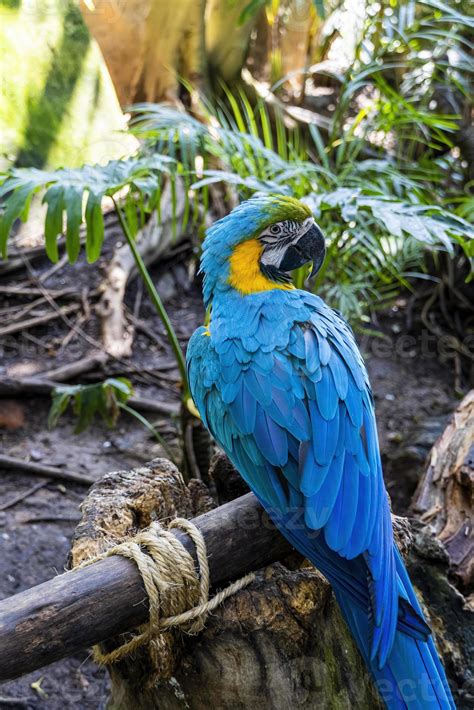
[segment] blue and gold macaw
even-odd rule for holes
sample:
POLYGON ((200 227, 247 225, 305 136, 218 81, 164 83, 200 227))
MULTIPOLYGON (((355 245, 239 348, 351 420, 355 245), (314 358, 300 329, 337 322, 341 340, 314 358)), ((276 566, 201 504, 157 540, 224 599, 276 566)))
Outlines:
POLYGON ((192 396, 203 421, 289 542, 316 566, 331 583, 341 610, 380 692, 388 708, 426 709, 454 707, 445 674, 399 551, 393 540, 391 514, 383 480, 372 394, 365 367, 351 331, 344 319, 315 295, 292 287, 290 272, 312 261, 314 275, 321 267, 325 254, 324 239, 307 206, 291 197, 266 195, 243 203, 209 229, 204 243, 201 265, 205 306, 213 305, 210 326, 199 328, 192 337, 186 354, 192 396))

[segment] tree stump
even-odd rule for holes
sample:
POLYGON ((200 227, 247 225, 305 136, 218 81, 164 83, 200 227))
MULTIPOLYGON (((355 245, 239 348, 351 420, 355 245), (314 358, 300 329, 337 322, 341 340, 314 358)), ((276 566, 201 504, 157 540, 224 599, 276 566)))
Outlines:
POLYGON ((474 646, 474 623, 473 604, 449 581, 450 561, 445 546, 418 521, 412 521, 413 541, 406 560, 409 574, 423 607, 434 636, 437 647, 443 661, 458 710, 471 710, 474 706, 474 676, 472 662, 472 650, 474 646))
POLYGON ((427 466, 415 493, 411 508, 414 514, 445 547, 449 558, 452 573, 456 578, 464 592, 468 594, 474 592, 474 539, 472 534, 474 478, 474 390, 471 390, 458 407, 445 430, 433 447, 429 456, 427 466))
MULTIPOLYGON (((382 707, 350 635, 343 621, 326 580, 312 567, 296 555, 260 571, 251 585, 229 599, 211 615, 203 632, 196 636, 188 636, 174 629, 161 635, 160 668, 154 668, 148 650, 142 647, 134 658, 128 658, 110 667, 111 695, 108 705, 109 710, 143 710, 150 708, 173 710, 185 707, 198 710, 214 706, 220 710, 253 707, 262 703, 266 708, 309 707, 349 708, 355 705, 382 707)), ((83 518, 76 530, 71 553, 72 566, 103 552, 112 545, 132 536, 156 519, 164 522, 177 516, 192 517, 208 510, 212 503, 203 484, 193 479, 186 487, 178 470, 169 461, 158 459, 147 466, 108 474, 92 487, 81 507, 83 518)), ((105 643, 107 651, 121 643, 124 637, 105 643)))
MULTIPOLYGON (((255 581, 230 598, 209 617, 204 632, 191 637, 175 629, 165 632, 160 638, 158 668, 147 649, 142 646, 136 654, 109 667, 112 688, 107 710, 177 710, 183 708, 202 710, 212 707, 222 710, 248 709, 260 706, 274 710, 293 708, 322 708, 383 707, 338 608, 328 583, 310 564, 295 553, 285 559, 257 572, 255 581)), ((192 517, 214 506, 203 483, 193 480, 186 487, 175 465, 158 458, 147 466, 108 475, 93 487, 82 505, 83 519, 76 531, 71 556, 74 565, 133 535, 156 518, 164 522, 176 516, 192 517)), ((446 580, 446 559, 439 551, 439 543, 432 549, 423 531, 417 530, 409 561, 411 575, 429 600, 427 613, 451 675, 462 687, 465 698, 469 697, 468 677, 460 668, 467 669, 468 647, 467 613, 461 596, 446 580), (446 603, 450 606, 449 620, 446 616, 446 603)), ((412 541, 405 522, 395 519, 397 536, 404 549, 412 541)), ((109 651, 130 637, 126 635, 103 644, 109 651)))

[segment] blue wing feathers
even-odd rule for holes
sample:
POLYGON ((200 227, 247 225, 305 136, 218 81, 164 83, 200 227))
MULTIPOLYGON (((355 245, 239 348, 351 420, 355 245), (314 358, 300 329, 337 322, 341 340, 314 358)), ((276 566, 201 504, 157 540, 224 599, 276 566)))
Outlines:
POLYGON ((313 444, 312 442, 302 442, 300 446, 300 453, 299 468, 300 476, 299 487, 304 496, 310 498, 318 493, 325 481, 328 474, 329 474, 332 462, 330 462, 324 465, 320 465, 315 459, 313 444))
POLYGON ((266 386, 266 378, 254 369, 250 368, 244 373, 244 383, 246 388, 253 397, 263 406, 268 406, 272 400, 272 390, 266 386))
POLYGON ((255 427, 257 402, 244 385, 243 381, 241 380, 234 399, 229 405, 229 410, 236 424, 239 431, 243 434, 247 435, 253 433, 255 427))
POLYGON ((349 375, 348 391, 344 400, 347 411, 352 423, 357 429, 361 428, 363 421, 363 405, 362 394, 355 383, 351 375, 349 375))
POLYGON ((312 427, 307 408, 301 400, 296 400, 291 411, 292 421, 291 433, 300 441, 308 440, 311 436, 312 432, 312 427))
POLYGON ((340 508, 340 513, 339 517, 335 517, 334 511, 330 519, 329 525, 335 528, 332 532, 335 537, 334 544, 328 542, 329 546, 338 551, 341 555, 346 556, 346 548, 350 541, 354 532, 359 494, 359 484, 360 478, 358 466, 356 459, 352 456, 346 453, 345 460, 345 468, 342 483, 340 488, 336 505, 340 508))
POLYGON ((340 485, 344 466, 345 454, 343 453, 334 459, 326 476, 318 492, 306 500, 305 505, 305 519, 309 528, 317 530, 324 527, 328 520, 332 512, 336 500, 340 485))
POLYGON ((349 382, 347 367, 343 362, 335 348, 332 352, 328 363, 331 370, 337 393, 338 393, 339 399, 345 400, 347 394, 349 382))
POLYGON ((334 380, 331 371, 328 367, 322 367, 322 376, 316 388, 316 399, 319 410, 323 418, 327 420, 333 419, 339 404, 339 400, 335 386, 334 380))
POLYGON ((308 374, 311 375, 320 367, 320 361, 318 343, 316 335, 310 328, 306 328, 304 332, 305 356, 305 363, 308 374))
POLYGON ((328 364, 331 358, 331 348, 327 338, 321 333, 321 326, 315 331, 318 343, 319 357, 321 365, 324 366, 328 364))
POLYGON ((334 457, 338 445, 339 437, 339 424, 340 406, 337 407, 333 418, 329 420, 322 417, 315 402, 309 400, 308 407, 311 419, 313 441, 319 442, 314 452, 316 461, 320 464, 328 464, 334 457))
POLYGON ((259 406, 257 409, 254 435, 257 444, 261 450, 263 457, 270 463, 278 467, 283 465, 287 462, 288 454, 288 443, 283 429, 269 418, 267 416, 264 410, 259 406))

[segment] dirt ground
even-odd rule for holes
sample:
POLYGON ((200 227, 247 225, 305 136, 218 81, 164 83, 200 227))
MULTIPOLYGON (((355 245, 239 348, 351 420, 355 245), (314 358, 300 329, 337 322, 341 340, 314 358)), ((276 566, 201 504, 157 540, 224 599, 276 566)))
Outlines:
MULTIPOLYGON (((424 458, 456 405, 452 372, 433 355, 425 352, 418 333, 407 340, 403 331, 403 300, 394 309, 380 317, 378 326, 386 338, 361 338, 374 391, 387 486, 396 512, 405 513, 423 466, 424 458)), ((55 481, 11 470, 0 469, 0 599, 12 595, 61 573, 66 564, 71 536, 80 517, 79 506, 87 491, 85 486, 55 481), (25 494, 24 499, 14 503, 17 496, 25 494)), ((45 426, 50 403, 48 397, 29 397, 0 402, 0 453, 59 467, 97 479, 106 472, 130 467, 164 454, 161 448, 137 420, 122 414, 116 429, 108 429, 97 421, 89 431, 75 436, 73 415, 67 414, 52 431, 45 426)), ((0 339, 1 375, 30 376, 84 356, 91 351, 91 339, 99 339, 99 327, 91 295, 101 280, 101 270, 87 265, 82 259, 76 267, 65 266, 42 282, 49 290, 79 283, 82 301, 81 311, 70 319, 89 337, 76 333, 63 348, 64 337, 70 338, 71 324, 58 319, 46 325, 0 339)), ((96 709, 105 707, 108 684, 106 672, 95 665, 86 651, 17 680, 0 684, 0 708, 96 709)), ((131 378, 139 394, 168 402, 179 402, 178 377, 160 323, 136 278, 127 290, 126 307, 155 334, 155 338, 137 331, 131 359, 106 364, 106 372, 93 372, 94 379, 121 373, 131 378)), ((199 288, 188 276, 188 255, 185 251, 179 259, 153 267, 152 272, 183 345, 203 317, 199 288)), ((0 285, 36 284, 52 265, 41 259, 30 266, 0 276, 0 285)), ((176 423, 171 419, 151 417, 171 446, 176 445, 176 423)), ((23 302, 26 306, 31 298, 0 294, 1 325, 5 324, 10 306, 23 302)), ((117 235, 111 225, 102 263, 108 258, 117 235)))

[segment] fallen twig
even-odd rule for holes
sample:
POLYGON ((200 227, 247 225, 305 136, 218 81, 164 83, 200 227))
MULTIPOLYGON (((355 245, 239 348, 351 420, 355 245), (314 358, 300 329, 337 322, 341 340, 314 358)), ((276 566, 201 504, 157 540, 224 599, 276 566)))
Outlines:
POLYGON ((144 281, 140 280, 137 287, 137 291, 134 303, 133 310, 133 316, 138 319, 141 306, 143 296, 144 286, 144 281))
POLYGON ((30 708, 30 702, 27 698, 0 696, 0 706, 12 706, 15 708, 30 708))
POLYGON ((138 397, 133 396, 129 399, 127 403, 130 406, 140 411, 145 411, 173 416, 177 416, 179 414, 180 408, 178 404, 169 402, 159 402, 152 398, 138 397))
POLYGON ((0 506, 0 511, 4 511, 13 507, 20 502, 24 501, 26 499, 37 491, 45 486, 49 483, 49 480, 44 480, 37 483, 24 492, 16 496, 12 499, 1 505, 0 506))
POLYGON ((19 314, 24 315, 25 306, 30 310, 35 307, 44 302, 45 300, 43 296, 30 302, 26 304, 20 303, 0 308, 0 317, 9 316, 13 319, 17 319, 19 314))
POLYGON ((0 260, 0 275, 4 275, 16 271, 25 267, 24 259, 34 260, 45 256, 45 249, 43 244, 25 250, 11 250, 8 260, 0 260))
POLYGON ((24 395, 42 395, 49 394, 57 386, 54 382, 33 377, 21 377, 17 378, 8 376, 0 376, 0 397, 13 397, 24 395))
POLYGON ((109 360, 109 355, 103 351, 85 357, 79 360, 38 374, 37 377, 48 380, 52 380, 56 382, 66 382, 79 375, 89 372, 97 367, 101 367, 109 360))
POLYGON ((81 519, 80 515, 72 516, 74 515, 63 515, 65 516, 57 515, 41 515, 39 516, 30 516, 24 517, 20 520, 21 524, 51 523, 73 523, 77 524, 81 519))
POLYGON ((39 277, 39 281, 44 284, 49 278, 60 270, 66 265, 68 261, 68 257, 67 253, 64 253, 57 263, 53 264, 50 269, 43 273, 39 277))
POLYGON ((129 317, 136 329, 144 334, 151 340, 158 345, 162 351, 165 347, 165 337, 154 332, 153 330, 147 323, 131 314, 130 313, 129 317))
MULTIPOLYGON (((42 289, 38 287, 8 286, 6 285, 0 285, 0 293, 7 295, 38 295, 44 292, 42 289)), ((48 289, 48 293, 53 297, 58 298, 62 296, 79 294, 78 290, 74 288, 65 288, 63 289, 48 289)))
POLYGON ((0 468, 14 470, 19 470, 36 475, 46 476, 55 479, 89 486, 95 483, 96 479, 82 474, 72 472, 58 468, 32 462, 2 454, 0 454, 0 468))
POLYGON ((81 336, 83 332, 83 327, 89 318, 90 316, 83 313, 76 318, 75 322, 71 324, 69 332, 66 335, 62 340, 58 353, 64 352, 71 342, 76 336, 81 336))
POLYGON ((79 304, 70 304, 70 305, 59 308, 58 311, 31 318, 21 322, 11 324, 0 329, 0 336, 4 336, 10 334, 26 330, 59 318, 75 311, 79 310, 80 306, 79 304))
POLYGON ((6 311, 3 312, 2 315, 8 314, 10 322, 17 321, 24 317, 38 306, 45 303, 46 300, 44 296, 40 296, 40 297, 34 300, 29 303, 11 307, 10 312, 6 311))
MULTIPOLYGON (((31 261, 37 260, 45 257, 45 252, 44 243, 27 249, 12 249, 7 260, 0 260, 0 276, 24 268, 31 261)), ((66 242, 65 237, 61 235, 58 239, 58 246, 61 251, 66 242)), ((82 233, 80 238, 81 244, 85 244, 85 235, 83 230, 81 230, 82 233)), ((58 264, 54 264, 51 270, 53 273, 59 269, 58 264)), ((59 264, 64 265, 62 262, 67 260, 67 255, 60 258, 59 264)))

